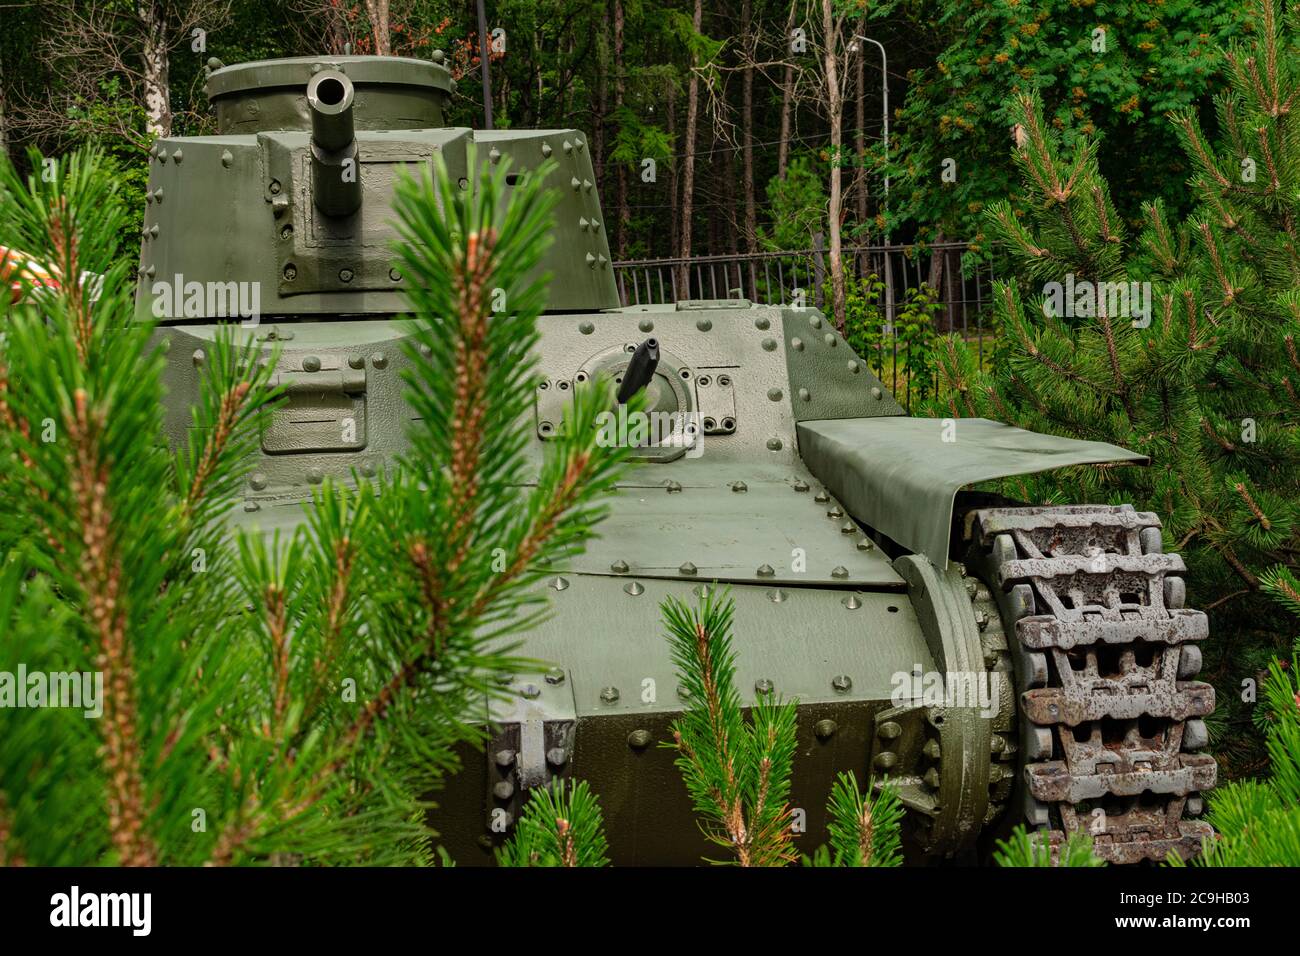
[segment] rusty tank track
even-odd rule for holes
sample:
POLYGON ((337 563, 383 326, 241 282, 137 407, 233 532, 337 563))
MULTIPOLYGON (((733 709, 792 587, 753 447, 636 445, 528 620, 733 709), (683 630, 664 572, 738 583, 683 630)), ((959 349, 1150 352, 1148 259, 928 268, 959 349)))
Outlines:
POLYGON ((1203 717, 1214 708, 1214 688, 1192 679, 1202 666, 1198 641, 1209 635, 1205 613, 1184 608, 1184 563, 1178 554, 1163 554, 1159 518, 1126 505, 988 508, 968 512, 966 530, 973 549, 971 563, 993 590, 1007 626, 1020 691, 1024 817, 1054 849, 1080 828, 1092 833, 1095 853, 1112 864, 1164 859, 1171 850, 1189 858, 1214 831, 1194 818, 1202 812, 1201 792, 1215 785, 1217 769, 1213 756, 1196 752, 1209 744, 1203 717))

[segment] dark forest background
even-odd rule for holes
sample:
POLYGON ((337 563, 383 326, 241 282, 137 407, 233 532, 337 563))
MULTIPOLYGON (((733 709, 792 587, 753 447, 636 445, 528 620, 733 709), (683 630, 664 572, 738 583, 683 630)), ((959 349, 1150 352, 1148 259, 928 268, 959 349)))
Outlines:
MULTIPOLYGON (((1038 90, 1067 147, 1080 135, 1100 136, 1102 166, 1125 217, 1136 218, 1142 200, 1161 197, 1176 211, 1186 210, 1187 166, 1165 113, 1206 103, 1222 69, 1218 45, 1249 27, 1249 14, 1227 0, 1146 2, 926 0, 486 0, 494 115, 497 127, 578 127, 590 134, 616 260, 810 248, 814 235, 841 233, 844 244, 880 242, 888 228, 893 241, 966 240, 982 251, 981 216, 988 202, 1017 191, 1010 156, 1015 134, 1007 102, 1017 91, 1038 90), (892 143, 887 163, 883 145, 881 49, 854 40, 861 33, 880 43, 887 53, 892 143), (1094 51, 1097 25, 1107 31, 1105 56, 1094 51), (886 175, 892 180, 889 207, 883 202, 886 175)), ((203 93, 205 63, 350 51, 424 57, 443 49, 459 81, 451 122, 483 125, 476 3, 466 0, 36 0, 0 3, 0 144, 19 160, 31 145, 49 154, 97 140, 114 152, 124 176, 143 189, 143 156, 154 136, 203 133, 212 126, 203 93)))

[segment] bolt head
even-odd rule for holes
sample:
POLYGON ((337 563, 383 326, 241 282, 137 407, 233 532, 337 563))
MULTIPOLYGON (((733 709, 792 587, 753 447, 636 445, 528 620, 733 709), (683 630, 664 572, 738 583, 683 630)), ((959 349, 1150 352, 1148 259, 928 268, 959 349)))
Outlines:
POLYGON ((616 703, 620 698, 620 693, 618 688, 611 685, 602 689, 600 693, 600 699, 603 703, 610 704, 616 703))
POLYGON ((840 674, 832 678, 831 685, 834 690, 839 693, 846 693, 852 689, 852 680, 850 676, 846 674, 840 674))
POLYGON ((754 685, 754 689, 757 694, 765 696, 771 694, 774 690, 774 685, 772 681, 766 678, 759 678, 754 685))
POLYGON ((562 668, 556 667, 546 671, 545 679, 548 684, 557 685, 563 684, 566 678, 565 672, 562 668))

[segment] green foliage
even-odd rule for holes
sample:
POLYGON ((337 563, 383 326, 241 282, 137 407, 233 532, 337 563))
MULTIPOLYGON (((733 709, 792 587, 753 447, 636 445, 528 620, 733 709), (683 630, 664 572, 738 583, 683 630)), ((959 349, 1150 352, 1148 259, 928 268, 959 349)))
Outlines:
POLYGON ((1059 847, 1054 861, 1051 846, 1027 832, 1023 825, 1018 825, 1007 840, 998 842, 993 856, 997 865, 1004 867, 1103 867, 1106 863, 1092 853, 1092 836, 1081 830, 1075 832, 1059 847))
POLYGON ((855 352, 869 361, 880 374, 889 366, 892 390, 901 399, 922 400, 933 394, 937 371, 939 335, 935 328, 935 322, 942 308, 936 292, 924 283, 921 288, 908 287, 895 311, 892 332, 886 333, 888 324, 883 301, 886 286, 879 276, 871 274, 860 278, 846 275, 846 339, 855 352))
MULTIPOLYGON (((687 690, 687 708, 672 726, 676 762, 708 840, 730 852, 727 862, 745 866, 783 866, 796 860, 788 801, 796 743, 797 701, 784 702, 767 693, 757 695, 747 722, 735 683, 735 656, 731 636, 735 600, 711 586, 695 608, 670 597, 661 607, 679 682, 687 690)), ((896 866, 901 863, 900 830, 903 807, 889 785, 864 798, 853 775, 845 772, 837 778, 828 805, 830 843, 803 861, 811 866, 896 866)))
POLYGON ((771 695, 759 695, 746 722, 735 682, 735 653, 730 640, 735 601, 711 587, 695 609, 670 597, 662 606, 674 663, 690 704, 672 727, 678 766, 710 842, 727 849, 734 858, 728 861, 744 866, 780 866, 794 860, 788 799, 795 748, 796 703, 779 701, 771 695))
POLYGON ((601 867, 608 866, 607 845, 603 832, 603 821, 598 800, 583 780, 569 785, 557 779, 551 787, 532 790, 514 833, 497 855, 498 865, 509 867, 601 867))
MULTIPOLYGON (((1300 684, 1296 676, 1300 661, 1300 641, 1288 664, 1273 661, 1263 689, 1267 714, 1267 748, 1271 764, 1269 779, 1234 781, 1210 793, 1208 819, 1219 835, 1193 863, 1213 867, 1258 866, 1300 866, 1300 684)), ((1171 855, 1170 865, 1186 865, 1175 855, 1171 855)))
POLYGON ((811 859, 805 857, 805 863, 815 866, 869 867, 894 867, 902 864, 900 828, 905 811, 893 787, 887 784, 865 798, 853 774, 844 772, 838 775, 832 789, 828 805, 830 845, 819 847, 811 859))
POLYGON ((581 551, 620 467, 623 451, 600 448, 595 419, 613 400, 606 381, 580 390, 533 484, 522 484, 527 436, 517 423, 531 403, 537 316, 546 302, 543 282, 526 280, 546 246, 554 199, 531 174, 506 187, 506 166, 481 172, 471 191, 460 190, 441 164, 397 188, 401 269, 412 279, 409 399, 420 417, 411 427, 409 452, 392 474, 352 489, 325 483, 289 536, 233 531, 225 522, 254 458, 259 420, 276 401, 260 345, 228 327, 212 343, 188 444, 169 452, 162 435, 161 352, 133 313, 132 288, 117 245, 123 215, 110 166, 94 153, 66 160, 50 183, 1 170, 0 244, 18 246, 57 277, 102 271, 99 281, 30 290, 21 305, 0 304, 0 488, 8 505, 0 515, 0 672, 73 670, 103 675, 100 720, 60 708, 0 708, 0 857, 35 864, 435 863, 429 795, 456 765, 455 746, 479 738, 496 672, 528 666, 512 654, 514 636, 546 613, 535 594, 540 562, 581 551), (493 315, 492 291, 503 290, 510 310, 493 315))
POLYGON ((791 157, 785 177, 773 177, 765 188, 771 216, 771 230, 760 229, 760 239, 765 247, 772 250, 808 249, 813 247, 815 234, 826 232, 825 211, 826 207, 825 178, 811 155, 805 154, 791 157))
POLYGON ((920 28, 932 45, 932 60, 910 71, 908 95, 897 117, 891 168, 895 179, 913 187, 899 190, 891 219, 918 222, 922 240, 939 233, 981 239, 984 209, 995 199, 1020 194, 1020 178, 1010 162, 1011 128, 1020 118, 1007 97, 1036 93, 1047 103, 1046 122, 1061 133, 1063 148, 1072 151, 1091 141, 1102 143, 1101 161, 1126 217, 1135 218, 1142 201, 1163 197, 1172 207, 1183 208, 1183 182, 1190 167, 1172 139, 1167 112, 1192 107, 1215 81, 1222 63, 1215 47, 1242 29, 1239 4, 1230 0, 1167 0, 1156 7, 1146 0, 1119 0, 1101 6, 1069 0, 1036 0, 1032 3, 1008 3, 985 0, 935 4, 895 0, 871 5, 870 17, 883 22, 903 17, 920 28), (944 183, 939 173, 946 157, 956 160, 957 181, 944 183), (1105 51, 1097 50, 1096 29, 1105 30, 1105 51))
POLYGON ((999 418, 1031 429, 1120 445, 1151 456, 1151 468, 1087 466, 1001 482, 998 490, 1025 501, 1128 502, 1162 516, 1166 542, 1185 554, 1191 603, 1214 608, 1213 640, 1205 645, 1207 676, 1219 686, 1219 711, 1209 724, 1231 774, 1258 765, 1249 745, 1251 717, 1239 698, 1240 681, 1264 671, 1292 624, 1260 591, 1276 592, 1296 566, 1300 496, 1296 337, 1300 324, 1294 291, 1300 280, 1289 224, 1300 212, 1290 180, 1300 165, 1290 114, 1272 107, 1300 91, 1294 20, 1284 29, 1270 0, 1256 6, 1257 39, 1226 52, 1234 83, 1217 100, 1221 134, 1212 144, 1190 111, 1173 117, 1183 141, 1199 207, 1194 218, 1173 226, 1161 201, 1145 205, 1143 232, 1131 239, 1101 173, 1094 139, 1069 148, 1052 132, 1036 97, 1021 98, 1014 110, 1028 137, 1015 159, 1031 202, 1022 213, 1004 200, 989 209, 989 231, 1018 262, 1018 281, 997 285, 994 305, 1008 351, 992 372, 980 371, 970 349, 954 338, 941 350, 941 394, 932 414, 999 418), (1051 283, 1068 283, 1151 283, 1151 316, 1116 311, 1114 302, 1069 316, 1049 294, 1051 283))
MULTIPOLYGON (((239 699, 245 654, 232 616, 227 551, 216 531, 195 519, 230 506, 229 483, 193 484, 185 467, 161 447, 161 354, 149 343, 148 328, 132 323, 134 287, 117 250, 123 214, 112 175, 98 153, 62 160, 49 180, 36 175, 23 184, 8 164, 1 164, 0 244, 17 246, 62 281, 59 290, 32 290, 25 303, 0 312, 5 333, 0 350, 0 483, 7 505, 0 517, 0 549, 10 581, 32 578, 6 601, 2 669, 92 673, 102 677, 102 717, 82 720, 80 711, 0 708, 0 789, 12 815, 5 853, 30 862, 200 863, 210 855, 215 834, 191 829, 194 809, 219 820, 223 778, 207 755, 222 735, 223 707, 239 699), (194 555, 206 555, 207 574, 195 572, 194 555), (39 805, 31 801, 62 788, 71 790, 39 805), (75 282, 86 270, 102 273, 97 282, 75 282), (33 624, 48 613, 47 627, 33 632, 33 624)), ((242 367, 243 402, 222 420, 236 445, 254 428, 253 408, 270 398, 266 372, 242 367)), ((217 425, 199 413, 196 435, 217 425)))

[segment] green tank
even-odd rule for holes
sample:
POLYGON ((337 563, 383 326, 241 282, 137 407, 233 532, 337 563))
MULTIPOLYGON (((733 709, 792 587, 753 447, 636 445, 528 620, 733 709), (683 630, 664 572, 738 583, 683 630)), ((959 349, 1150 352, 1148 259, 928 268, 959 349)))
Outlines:
POLYGON ((250 313, 288 399, 266 426, 240 518, 267 531, 296 525, 314 484, 375 473, 402 451, 411 410, 402 400, 404 280, 392 256, 392 187, 400 169, 440 155, 468 189, 467 149, 521 172, 553 159, 557 238, 540 267, 554 275, 541 333, 532 461, 554 435, 570 387, 602 372, 645 380, 651 409, 697 424, 691 441, 642 448, 591 548, 545 579, 554 615, 526 638, 522 653, 554 663, 546 673, 513 676, 484 752, 465 754, 465 771, 449 781, 432 822, 460 864, 489 863, 530 790, 561 776, 586 779, 601 799, 615 864, 694 864, 707 852, 669 749, 658 747, 682 705, 659 612, 660 601, 726 585, 734 598, 740 691, 799 699, 799 742, 792 799, 806 852, 825 840, 825 800, 839 771, 894 784, 908 810, 903 833, 909 862, 977 859, 1017 821, 1045 831, 1051 843, 1086 828, 1103 858, 1122 863, 1194 852, 1211 829, 1197 818, 1217 772, 1202 718, 1214 708, 1213 688, 1196 680, 1207 616, 1184 606, 1183 560, 1163 551, 1159 517, 1123 506, 1028 507, 965 489, 978 482, 1083 463, 1144 461, 1124 448, 1031 433, 989 420, 911 418, 819 311, 733 299, 621 307, 586 136, 574 129, 481 131, 446 126, 444 109, 455 85, 439 53, 432 61, 352 56, 287 59, 212 67, 206 86, 216 114, 216 135, 161 139, 152 150, 138 309, 157 315, 168 350, 166 423, 172 441, 186 436, 204 360, 223 318, 250 313), (160 280, 175 294, 150 294, 160 280))

